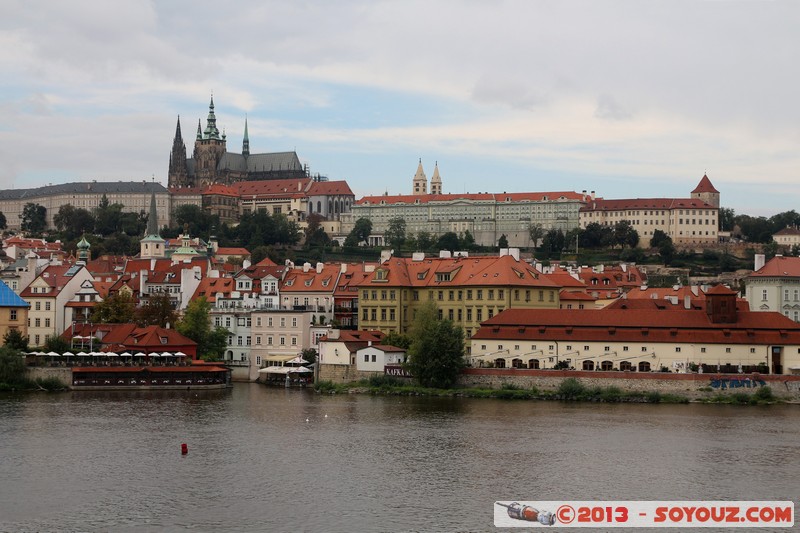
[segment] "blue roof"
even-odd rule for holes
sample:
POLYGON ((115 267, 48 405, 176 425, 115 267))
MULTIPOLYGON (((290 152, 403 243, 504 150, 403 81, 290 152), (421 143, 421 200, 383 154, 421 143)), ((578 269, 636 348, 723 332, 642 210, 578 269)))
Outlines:
POLYGON ((5 282, 0 282, 0 307, 30 307, 30 304, 28 303, 10 289, 5 282))

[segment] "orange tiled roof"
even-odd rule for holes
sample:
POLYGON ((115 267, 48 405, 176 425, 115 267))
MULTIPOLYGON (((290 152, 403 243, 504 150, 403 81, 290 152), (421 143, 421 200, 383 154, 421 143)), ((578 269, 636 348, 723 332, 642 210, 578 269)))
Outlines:
POLYGON ((709 192, 714 193, 720 193, 713 185, 708 177, 704 174, 697 186, 691 193, 705 193, 709 192))
POLYGON ((326 195, 353 195, 353 193, 346 181, 314 181, 309 188, 307 194, 310 196, 315 195, 319 196, 326 195))
POLYGON ((307 273, 300 268, 296 268, 289 271, 286 275, 280 288, 281 293, 306 292, 327 292, 332 294, 336 288, 337 281, 340 270, 339 264, 324 264, 322 272, 317 273, 316 269, 312 266, 307 273))
POLYGON ((626 199, 604 199, 598 198, 582 206, 580 212, 601 211, 615 211, 636 209, 645 210, 651 209, 656 210, 667 210, 680 208, 685 209, 716 209, 715 207, 699 199, 691 198, 648 198, 626 199))
POLYGON ((457 200, 466 200, 474 202, 488 201, 501 202, 546 201, 550 201, 562 199, 584 201, 586 196, 572 191, 558 191, 554 192, 531 192, 509 193, 468 193, 409 195, 390 195, 366 196, 357 201, 356 205, 379 205, 383 202, 387 204, 424 204, 434 202, 449 202, 457 200))
POLYGON ((760 269, 752 273, 749 277, 800 277, 800 257, 795 257, 775 256, 770 260, 760 269))

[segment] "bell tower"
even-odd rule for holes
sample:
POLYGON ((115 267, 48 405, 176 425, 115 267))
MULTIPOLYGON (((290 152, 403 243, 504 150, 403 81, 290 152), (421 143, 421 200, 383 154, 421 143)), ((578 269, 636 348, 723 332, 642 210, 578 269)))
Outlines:
POLYGON ((195 163, 195 182, 192 186, 206 186, 215 182, 218 176, 217 170, 221 159, 226 150, 226 137, 224 133, 220 134, 216 124, 213 95, 210 102, 206 128, 201 131, 201 125, 199 121, 193 156, 195 163))
POLYGON ((420 159, 416 173, 413 179, 412 194, 415 195, 423 195, 427 194, 427 178, 424 172, 422 164, 420 159))

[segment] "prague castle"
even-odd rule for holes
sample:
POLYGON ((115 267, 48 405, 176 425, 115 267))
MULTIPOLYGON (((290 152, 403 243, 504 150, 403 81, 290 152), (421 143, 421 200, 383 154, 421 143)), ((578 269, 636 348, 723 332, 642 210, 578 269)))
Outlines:
POLYGON ((168 188, 205 187, 215 184, 229 185, 241 181, 308 178, 308 169, 301 164, 296 152, 282 152, 251 154, 246 118, 241 153, 227 152, 226 134, 219 131, 216 122, 213 97, 210 102, 205 130, 199 119, 192 158, 187 158, 186 146, 182 137, 180 120, 179 116, 169 162, 168 188))

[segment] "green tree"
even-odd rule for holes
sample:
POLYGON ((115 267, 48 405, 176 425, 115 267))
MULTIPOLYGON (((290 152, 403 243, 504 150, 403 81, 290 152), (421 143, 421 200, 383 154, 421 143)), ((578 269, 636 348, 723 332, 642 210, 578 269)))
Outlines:
POLYGON ((310 363, 315 363, 317 359, 318 354, 316 349, 312 348, 307 348, 302 350, 300 354, 302 358, 306 360, 310 363))
POLYGON ((470 251, 476 249, 476 246, 474 237, 468 229, 464 231, 464 235, 459 237, 459 246, 461 250, 465 250, 470 251))
POLYGON ((205 360, 216 360, 221 358, 226 346, 227 337, 230 333, 227 329, 219 327, 212 329, 210 319, 210 304, 204 296, 190 302, 181 320, 177 322, 176 330, 198 344, 198 356, 205 360))
POLYGON ((639 241, 639 236, 628 220, 623 220, 614 224, 613 233, 614 244, 619 245, 622 249, 626 246, 633 247, 637 246, 639 241))
POLYGON ((659 229, 654 230, 652 238, 650 240, 650 247, 655 248, 659 248, 664 242, 668 240, 671 242, 671 238, 663 231, 659 229))
POLYGON ((191 236, 208 236, 212 233, 214 229, 219 227, 219 217, 203 209, 199 206, 195 205, 184 204, 176 208, 173 213, 173 224, 182 231, 184 225, 188 224, 189 232, 191 236))
POLYGON ((23 385, 25 382, 25 363, 24 358, 19 351, 9 346, 4 346, 0 348, 0 384, 4 384, 7 386, 12 386, 23 385))
POLYGON ((177 323, 177 313, 168 294, 162 292, 151 295, 144 304, 136 309, 133 318, 140 327, 151 325, 155 325, 166 328, 177 323))
POLYGON ((46 215, 46 208, 38 204, 30 202, 25 204, 22 213, 19 215, 21 220, 21 227, 22 231, 33 235, 40 235, 47 228, 46 215))
POLYGON ((718 215, 719 229, 721 231, 732 231, 734 228, 736 215, 734 209, 730 208, 720 207, 718 215))
POLYGON ((115 323, 124 324, 134 322, 135 303, 130 293, 126 292, 118 292, 111 295, 104 300, 96 304, 92 310, 91 321, 95 323, 115 323))
POLYGON ((85 233, 91 233, 94 231, 95 221, 94 217, 88 210, 81 208, 76 208, 70 204, 63 204, 54 216, 53 221, 56 228, 62 235, 65 240, 75 240, 85 233))
POLYGON ((397 251, 399 251, 406 241, 406 221, 400 217, 396 217, 389 220, 387 229, 384 234, 384 240, 397 251))
POLYGON ((392 331, 385 336, 380 344, 393 346, 406 349, 410 348, 411 342, 411 338, 407 335, 392 331))
POLYGON ((55 352, 60 354, 70 350, 71 346, 69 341, 66 340, 59 336, 48 336, 45 340, 45 342, 42 348, 44 352, 55 352))
POLYGON ((0 212, 0 230, 5 230, 7 227, 7 221, 6 217, 4 213, 0 212))
POLYGON ((345 240, 344 246, 353 247, 359 246, 362 242, 366 242, 372 231, 372 222, 368 219, 363 217, 356 220, 353 228, 345 240))
POLYGON ((454 251, 458 250, 460 244, 459 239, 457 234, 453 232, 446 232, 439 237, 436 243, 436 247, 439 250, 447 250, 454 251))
POLYGON ((3 345, 9 348, 24 352, 28 352, 29 336, 23 336, 19 329, 9 329, 3 337, 3 345))
POLYGON ((542 240, 545 235, 545 231, 541 224, 533 223, 528 226, 528 231, 531 242, 533 248, 539 248, 539 241, 542 240))
POLYGON ((586 226, 580 235, 579 239, 580 247, 594 249, 602 247, 609 240, 608 237, 611 232, 611 228, 594 222, 586 226))
POLYGON ((559 253, 564 249, 566 241, 563 231, 559 229, 550 229, 546 234, 543 240, 541 248, 549 254, 559 253))
POLYGON ((658 248, 659 248, 659 254, 661 258, 665 265, 669 266, 672 262, 676 254, 676 250, 671 239, 672 238, 667 237, 667 239, 661 241, 661 243, 658 248))
POLYGON ((508 248, 509 246, 508 240, 505 234, 502 234, 499 239, 498 242, 498 247, 502 249, 503 248, 508 248))
POLYGON ((120 232, 120 221, 122 214, 123 205, 118 203, 110 204, 105 194, 101 198, 100 202, 95 210, 95 231, 101 235, 108 236, 120 232))
POLYGON ((312 214, 307 217, 307 226, 305 232, 305 243, 307 248, 316 247, 323 247, 330 244, 331 239, 321 226, 322 216, 318 214, 312 214))
POLYGON ((464 354, 464 334, 462 328, 449 320, 440 318, 438 308, 434 302, 428 300, 418 311, 410 330, 411 345, 408 351, 408 360, 406 364, 408 369, 422 386, 441 388, 449 388, 455 385, 459 373, 465 365, 464 354))
POLYGON ((424 252, 431 250, 436 242, 433 237, 429 232, 424 231, 420 231, 417 235, 416 240, 417 245, 417 249, 424 252))

